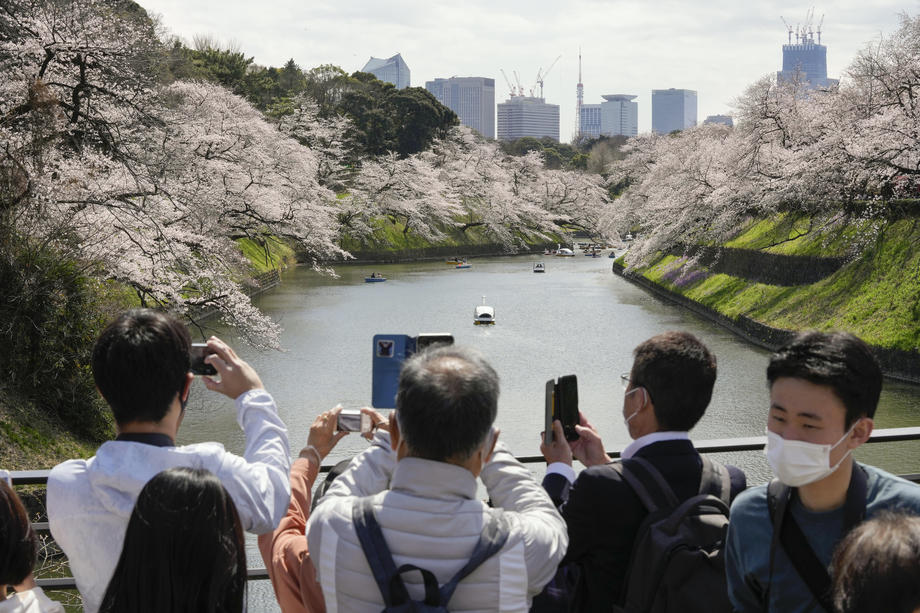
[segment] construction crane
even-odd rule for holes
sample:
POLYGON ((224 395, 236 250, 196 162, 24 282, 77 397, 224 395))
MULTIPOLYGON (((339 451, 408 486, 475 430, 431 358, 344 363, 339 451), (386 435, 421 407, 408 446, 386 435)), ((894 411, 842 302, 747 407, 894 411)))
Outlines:
POLYGON ((525 91, 521 83, 518 73, 514 69, 512 72, 515 78, 515 82, 517 86, 519 94, 517 95, 523 96, 525 95, 525 91))
POLYGON ((507 75, 504 70, 500 68, 500 70, 503 76, 510 91, 510 93, 509 97, 512 96, 516 95, 515 90, 515 89, 507 75))
POLYGON ((822 14, 821 18, 819 21, 817 28, 818 41, 817 42, 820 46, 821 42, 821 30, 823 23, 824 18, 825 14, 822 14))
POLYGON ((543 89, 545 76, 546 77, 558 61, 563 55, 559 55, 550 65, 544 74, 542 66, 538 71, 534 85, 531 89, 531 96, 537 85, 541 86, 540 87, 540 98, 544 97, 543 89))
POLYGON ((780 16, 783 23, 786 27, 788 31, 788 44, 792 44, 791 40, 794 31, 793 27, 788 24, 784 18, 784 17, 780 16))

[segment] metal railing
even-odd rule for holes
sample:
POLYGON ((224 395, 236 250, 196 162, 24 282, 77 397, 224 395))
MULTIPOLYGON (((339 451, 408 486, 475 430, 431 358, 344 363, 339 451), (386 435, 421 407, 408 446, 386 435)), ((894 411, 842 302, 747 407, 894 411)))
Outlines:
MULTIPOLYGON (((716 453, 763 450, 766 443, 766 436, 699 441, 693 444, 700 453, 716 453)), ((885 443, 920 440, 920 427, 907 427, 875 430, 867 443, 885 443)), ((31 470, 29 471, 11 471, 13 485, 43 485, 47 483, 49 470, 31 470)), ((72 576, 64 578, 36 578, 36 583, 44 589, 77 589, 72 576)), ((247 571, 249 580, 269 579, 266 568, 252 568, 247 571)), ((543 456, 523 456, 516 459, 526 464, 545 462, 543 456)), ((34 522, 33 526, 36 531, 48 531, 48 522, 34 522)), ((920 483, 920 473, 913 473, 900 476, 916 483, 920 483)), ((619 458, 621 452, 616 451, 606 454, 613 459, 619 458)), ((320 468, 320 472, 328 472, 333 465, 325 465, 320 468)))

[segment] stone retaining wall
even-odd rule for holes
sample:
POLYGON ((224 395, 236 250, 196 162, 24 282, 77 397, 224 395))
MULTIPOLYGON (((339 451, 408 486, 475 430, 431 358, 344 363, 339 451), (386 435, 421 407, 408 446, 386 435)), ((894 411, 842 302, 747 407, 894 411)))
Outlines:
POLYGON ((824 257, 774 254, 757 250, 707 246, 695 246, 691 248, 678 247, 670 251, 670 255, 693 257, 698 257, 699 264, 708 268, 711 272, 725 274, 756 282, 773 285, 788 286, 802 285, 814 283, 834 273, 844 265, 845 259, 841 257, 824 257))
MULTIPOLYGON (((797 332, 769 326, 751 319, 743 315, 733 319, 709 307, 670 290, 638 274, 626 271, 621 264, 614 262, 612 272, 647 290, 658 297, 678 305, 710 321, 719 325, 754 345, 774 351, 794 337, 797 332)), ((870 346, 879 361, 886 376, 892 379, 914 383, 920 383, 920 352, 870 346)))

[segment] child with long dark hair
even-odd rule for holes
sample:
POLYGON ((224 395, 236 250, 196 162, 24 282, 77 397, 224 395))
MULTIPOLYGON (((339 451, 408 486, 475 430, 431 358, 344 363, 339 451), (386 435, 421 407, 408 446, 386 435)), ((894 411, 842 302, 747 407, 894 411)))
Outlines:
POLYGON ((37 538, 31 526, 28 515, 19 497, 4 479, 0 479, 0 613, 63 613, 64 609, 59 603, 50 600, 35 583, 33 577, 33 568, 36 560, 37 538), (8 586, 14 586, 15 593, 8 598, 7 594, 8 586))
POLYGON ((104 596, 100 611, 104 613, 130 611, 134 613, 238 613, 244 610, 247 576, 243 532, 235 505, 216 476, 206 470, 181 467, 160 472, 148 482, 141 491, 129 521, 120 558, 104 596))

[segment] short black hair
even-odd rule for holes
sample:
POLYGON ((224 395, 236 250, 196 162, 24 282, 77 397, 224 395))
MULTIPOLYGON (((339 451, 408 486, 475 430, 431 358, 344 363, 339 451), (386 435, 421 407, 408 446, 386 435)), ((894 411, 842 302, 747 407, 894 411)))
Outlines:
POLYGON ((838 546, 834 553, 831 568, 833 579, 833 598, 835 609, 838 613, 914 613, 920 606, 920 517, 910 515, 884 512, 854 528, 838 546))
POLYGON ((479 353, 467 348, 441 345, 419 352, 406 361, 401 372, 396 400, 396 414, 401 434, 414 457, 439 461, 469 458, 486 439, 496 418, 499 389, 499 376, 479 353))
POLYGON ((846 407, 845 426, 847 430, 860 417, 874 417, 881 391, 883 375, 879 363, 867 345, 861 339, 847 332, 826 332, 810 331, 801 333, 771 356, 767 371, 767 377, 770 387, 779 378, 799 378, 829 388, 846 407))
POLYGON ((165 417, 174 398, 183 391, 190 366, 190 335, 186 326, 170 314, 151 309, 132 309, 121 314, 102 332, 93 349, 92 364, 95 383, 111 408, 117 424, 125 424, 137 421, 158 422, 165 417))
POLYGON ((22 582, 33 570, 36 558, 37 546, 37 539, 31 525, 27 512, 18 496, 5 480, 0 479, 0 581, 2 585, 16 585, 22 582))
POLYGON ((668 331, 648 339, 634 349, 634 360, 630 380, 635 387, 643 387, 647 392, 654 406, 654 412, 661 431, 688 431, 693 428, 703 415, 710 401, 717 373, 716 358, 696 336, 682 331, 668 331))
POLYGON ((154 613, 163 611, 240 612, 244 610, 247 575, 245 544, 242 527, 235 505, 218 478, 207 470, 187 467, 176 467, 157 474, 142 489, 129 519, 120 556, 103 598, 99 613, 130 611, 137 613, 154 613))

